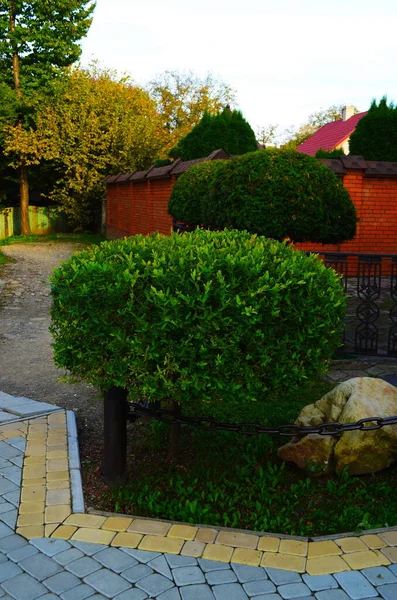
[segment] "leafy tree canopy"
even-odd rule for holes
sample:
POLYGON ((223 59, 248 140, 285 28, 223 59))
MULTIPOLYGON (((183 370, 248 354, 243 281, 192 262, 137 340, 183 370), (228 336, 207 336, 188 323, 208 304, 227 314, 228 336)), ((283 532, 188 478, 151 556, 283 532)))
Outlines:
POLYGON ((374 99, 367 114, 359 121, 355 130, 350 138, 349 145, 350 153, 354 155, 361 155, 367 160, 397 161, 397 107, 391 101, 388 105, 386 95, 377 104, 374 99))
POLYGON ((230 154, 238 155, 257 150, 257 144, 255 135, 249 124, 244 118, 241 112, 237 110, 232 111, 228 106, 223 111, 213 115, 206 111, 199 123, 179 142, 178 146, 170 152, 170 156, 176 158, 180 157, 184 160, 190 160, 202 157, 207 156, 214 150, 221 148, 230 154))

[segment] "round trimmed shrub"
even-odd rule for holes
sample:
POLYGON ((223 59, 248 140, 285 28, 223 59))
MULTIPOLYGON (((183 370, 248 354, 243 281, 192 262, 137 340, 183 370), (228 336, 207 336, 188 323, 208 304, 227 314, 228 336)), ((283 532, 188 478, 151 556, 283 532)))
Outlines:
POLYGON ((202 202, 203 198, 209 195, 216 175, 226 160, 215 160, 197 164, 189 168, 186 172, 179 176, 173 187, 168 205, 168 213, 176 219, 192 226, 201 225, 203 221, 202 208, 202 202))
POLYGON ((293 388, 324 369, 340 342, 345 306, 345 297, 336 272, 326 268, 316 256, 296 251, 284 244, 238 231, 211 232, 198 229, 188 234, 136 236, 121 241, 107 242, 73 256, 54 273, 52 280, 52 322, 55 362, 76 377, 85 379, 104 390, 116 385, 128 388, 132 396, 141 400, 172 402, 195 408, 202 403, 224 409, 225 414, 241 403, 269 401, 269 395, 277 390, 293 388))

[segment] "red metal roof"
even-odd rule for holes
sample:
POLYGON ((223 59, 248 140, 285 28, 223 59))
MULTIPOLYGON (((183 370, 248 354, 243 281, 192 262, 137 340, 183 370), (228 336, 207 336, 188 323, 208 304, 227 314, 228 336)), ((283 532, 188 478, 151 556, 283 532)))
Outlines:
POLYGON ((297 147, 297 151, 314 156, 318 150, 333 150, 352 134, 356 127, 359 120, 367 114, 367 112, 362 112, 351 117, 345 121, 341 120, 334 121, 325 125, 322 127, 305 141, 297 147))

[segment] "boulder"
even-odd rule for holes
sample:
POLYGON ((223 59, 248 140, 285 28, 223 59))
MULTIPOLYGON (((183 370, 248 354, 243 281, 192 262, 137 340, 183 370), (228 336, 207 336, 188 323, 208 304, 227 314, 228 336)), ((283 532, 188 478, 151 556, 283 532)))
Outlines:
MULTIPOLYGON (((329 473, 335 470, 340 471, 348 466, 350 474, 363 474, 379 471, 391 465, 397 458, 397 425, 388 425, 380 429, 367 431, 353 431, 334 436, 324 436, 311 434, 304 437, 297 437, 277 450, 279 457, 286 461, 294 462, 301 468, 313 474, 329 473)), ((335 421, 342 423, 354 422, 367 417, 388 417, 397 415, 397 388, 380 379, 365 377, 356 377, 340 384, 318 401, 303 408, 295 422, 301 426, 315 425, 335 421)))

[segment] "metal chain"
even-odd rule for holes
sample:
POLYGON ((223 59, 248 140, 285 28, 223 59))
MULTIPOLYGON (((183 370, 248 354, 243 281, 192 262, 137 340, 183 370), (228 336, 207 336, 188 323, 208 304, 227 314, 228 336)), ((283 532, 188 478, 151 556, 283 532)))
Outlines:
POLYGON ((129 409, 128 420, 133 421, 137 420, 140 416, 147 416, 159 421, 171 424, 182 424, 196 427, 203 430, 210 431, 230 431, 249 436, 253 435, 262 434, 278 435, 288 437, 303 436, 308 434, 331 435, 337 435, 347 431, 362 430, 369 431, 376 430, 388 425, 397 425, 397 416, 393 416, 384 418, 376 417, 371 417, 363 418, 355 422, 347 423, 331 422, 323 423, 317 426, 302 426, 295 424, 280 425, 276 427, 263 426, 255 423, 241 423, 233 424, 216 420, 210 417, 190 417, 178 416, 171 410, 157 408, 153 408, 137 403, 129 403, 129 409))

